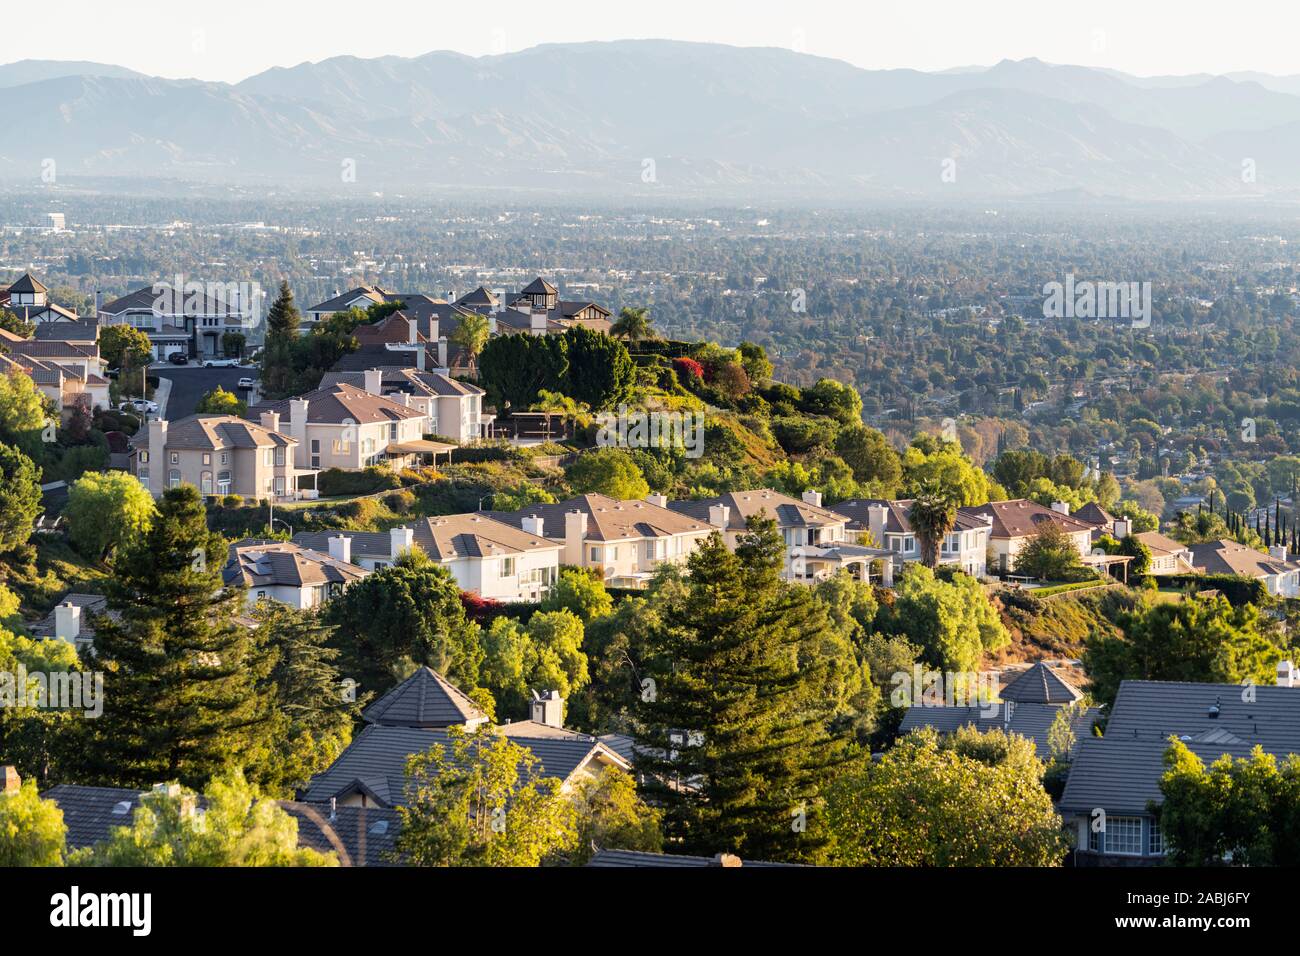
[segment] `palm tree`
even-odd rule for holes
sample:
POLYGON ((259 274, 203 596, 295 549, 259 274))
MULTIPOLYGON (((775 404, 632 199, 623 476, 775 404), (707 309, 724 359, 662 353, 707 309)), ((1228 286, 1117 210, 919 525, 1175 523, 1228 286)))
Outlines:
POLYGON ((646 339, 654 337, 654 332, 646 308, 637 308, 625 307, 621 310, 619 318, 611 325, 610 332, 613 336, 623 338, 634 343, 646 339))
POLYGON ((485 347, 490 335, 490 324, 488 318, 478 313, 462 316, 459 324, 448 337, 449 342, 463 349, 468 357, 471 374, 475 371, 477 358, 485 347))
POLYGON ((954 528, 956 517, 956 506, 952 498, 936 485, 931 484, 923 487, 912 503, 909 513, 909 520, 918 542, 922 562, 927 566, 933 568, 937 566, 941 542, 954 528))

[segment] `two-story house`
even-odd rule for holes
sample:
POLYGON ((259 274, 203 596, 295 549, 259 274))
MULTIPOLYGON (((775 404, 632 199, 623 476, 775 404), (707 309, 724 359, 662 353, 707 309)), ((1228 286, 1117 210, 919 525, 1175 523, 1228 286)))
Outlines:
POLYGON ((372 370, 364 373, 364 389, 340 381, 293 398, 263 403, 249 407, 248 414, 270 430, 284 429, 296 442, 296 463, 299 468, 315 471, 333 468, 356 470, 373 465, 387 464, 395 468, 404 467, 441 448, 423 440, 429 426, 427 415, 409 404, 407 396, 398 392, 393 398, 382 395, 382 371, 372 370))
POLYGON ((223 301, 219 296, 182 287, 174 289, 165 283, 156 283, 123 296, 99 307, 98 316, 101 324, 126 324, 144 331, 153 346, 155 359, 161 361, 178 352, 190 358, 212 358, 224 355, 223 337, 227 332, 249 335, 257 320, 252 302, 223 301))
POLYGON ((1242 576, 1263 581, 1270 595, 1287 598, 1300 597, 1300 563, 1290 560, 1286 547, 1282 545, 1272 547, 1267 554, 1230 539, 1222 539, 1205 543, 1191 545, 1192 563, 1196 571, 1205 574, 1224 574, 1242 576))
POLYGON ((248 539, 230 545, 227 562, 222 571, 224 587, 246 589, 246 604, 250 608, 265 600, 275 601, 302 610, 318 607, 339 594, 350 585, 366 577, 370 572, 350 563, 326 554, 283 541, 248 539))
POLYGON ((51 301, 48 288, 41 282, 29 273, 25 273, 8 286, 0 290, 0 308, 8 309, 20 319, 39 326, 44 324, 77 321, 76 313, 51 301))
POLYGON ((195 415, 175 421, 153 420, 130 440, 128 468, 155 497, 183 484, 194 485, 204 496, 236 494, 251 499, 296 497, 299 477, 306 473, 295 465, 296 439, 277 430, 233 416, 195 415))
POLYGON ((754 491, 732 492, 708 499, 668 502, 667 506, 672 510, 709 525, 721 533, 728 547, 734 549, 752 517, 763 515, 774 520, 785 544, 784 574, 787 579, 811 583, 843 570, 865 579, 869 573, 870 564, 881 557, 881 551, 856 545, 847 532, 848 518, 822 506, 820 492, 805 491, 801 500, 770 489, 759 489, 754 491))
POLYGON ((499 601, 537 601, 543 598, 558 579, 563 545, 540 534, 526 531, 483 514, 476 513, 433 517, 421 520, 410 530, 411 543, 450 572, 462 590, 499 601))
POLYGON ((1172 737, 1177 737, 1208 766, 1224 755, 1247 759, 1256 746, 1280 758, 1300 752, 1300 678, 1292 661, 1281 661, 1276 686, 1251 686, 1247 695, 1241 685, 1179 682, 1122 681, 1102 737, 1081 736, 1058 808, 1068 827, 1076 831, 1077 865, 1160 865, 1168 850, 1153 807, 1163 802, 1159 783, 1165 771, 1163 759, 1172 737))
POLYGON ((384 367, 358 372, 327 372, 322 380, 322 387, 343 383, 364 388, 367 372, 380 371, 380 388, 385 396, 401 401, 426 415, 428 433, 448 438, 460 444, 491 436, 495 415, 483 412, 484 390, 475 385, 459 381, 444 373, 407 367, 384 367))
POLYGON ((1093 524, 1072 517, 1066 504, 1057 502, 1050 509, 1026 498, 958 508, 958 514, 967 518, 986 522, 989 527, 991 571, 1004 574, 1013 572, 1018 554, 1037 534, 1043 522, 1053 522, 1067 535, 1082 557, 1090 556, 1092 548, 1093 524))
MULTIPOLYGON (((907 562, 919 561, 921 557, 920 545, 910 523, 911 499, 852 499, 835 504, 831 510, 848 518, 847 531, 857 543, 868 544, 888 552, 897 571, 907 562)), ((938 556, 939 563, 956 565, 966 574, 979 578, 985 575, 990 536, 990 524, 982 518, 958 511, 953 528, 942 540, 938 556)))
POLYGON ((715 529, 707 523, 670 509, 666 498, 658 495, 645 500, 617 500, 598 494, 588 494, 553 504, 535 504, 513 512, 487 512, 495 519, 563 545, 563 564, 596 569, 608 586, 627 588, 645 587, 661 563, 682 563, 715 529))

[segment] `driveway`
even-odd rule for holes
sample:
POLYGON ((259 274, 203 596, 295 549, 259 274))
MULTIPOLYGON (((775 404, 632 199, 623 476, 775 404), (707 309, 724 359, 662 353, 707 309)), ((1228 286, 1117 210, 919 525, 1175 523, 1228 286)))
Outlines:
POLYGON ((159 378, 171 380, 171 388, 166 407, 166 419, 174 421, 194 414, 196 406, 203 395, 219 386, 245 400, 250 400, 251 392, 238 390, 237 383, 240 378, 247 377, 256 380, 259 373, 255 367, 218 368, 204 368, 196 366, 178 366, 162 363, 152 367, 159 378))

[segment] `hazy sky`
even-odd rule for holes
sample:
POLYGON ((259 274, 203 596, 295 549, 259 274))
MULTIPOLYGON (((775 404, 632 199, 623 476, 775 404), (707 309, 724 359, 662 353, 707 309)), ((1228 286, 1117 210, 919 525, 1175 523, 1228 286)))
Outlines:
POLYGON ((1300 73, 1300 5, 1291 0, 1260 0, 1230 4, 1205 0, 1096 0, 1087 3, 1058 0, 798 0, 471 0, 309 0, 60 0, 50 3, 7 4, 3 59, 80 59, 114 63, 155 75, 235 81, 270 67, 346 54, 369 57, 387 54, 411 56, 445 48, 475 55, 514 51, 541 43, 647 37, 795 48, 870 68, 911 67, 930 70, 1035 56, 1049 61, 1111 67, 1141 75, 1252 70, 1282 74, 1300 73))

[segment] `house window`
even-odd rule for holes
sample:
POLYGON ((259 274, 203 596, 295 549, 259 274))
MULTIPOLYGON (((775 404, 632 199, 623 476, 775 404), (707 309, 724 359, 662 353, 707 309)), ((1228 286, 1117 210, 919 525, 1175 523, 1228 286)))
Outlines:
POLYGON ((514 575, 515 571, 515 560, 511 557, 501 559, 500 572, 500 577, 510 577, 514 575))
POLYGON ((285 462, 285 452, 283 448, 277 447, 275 451, 275 466, 284 466, 285 462))
POLYGON ((312 439, 310 445, 310 450, 312 455, 319 455, 321 448, 321 443, 319 439, 312 439))
POLYGON ((229 452, 222 452, 220 455, 220 465, 227 465, 229 462, 229 452))
POLYGON ((389 427, 389 441, 397 441, 399 437, 399 427, 397 423, 391 423, 389 427))
POLYGON ((591 560, 594 562, 600 562, 602 559, 602 549, 598 547, 593 547, 591 550, 591 560))
POLYGON ((230 494, 232 480, 230 472, 224 471, 218 474, 217 481, 218 492, 223 495, 230 494))
POLYGON ((172 469, 169 473, 169 486, 172 488, 176 488, 180 486, 181 482, 181 475, 179 470, 172 469))
POLYGON ((1165 845, 1162 831, 1158 822, 1154 821, 1150 821, 1150 828, 1148 845, 1150 854, 1156 856, 1161 856, 1165 854, 1165 845))
POLYGON ((332 443, 332 447, 334 454, 346 454, 350 452, 350 442, 345 440, 335 439, 332 443))
POLYGON ((268 447, 264 452, 264 464, 267 466, 273 466, 274 462, 274 450, 268 447))
POLYGON ((201 473, 201 490, 204 495, 211 495, 213 486, 212 472, 206 471, 201 473))
POLYGON ((211 459, 211 453, 204 452, 202 456, 202 464, 205 466, 210 466, 212 462, 211 459))
POLYGON ((149 460, 149 453, 146 451, 141 451, 139 454, 139 459, 138 459, 141 464, 147 464, 149 460))
POLYGON ((179 464, 179 453, 173 451, 170 455, 170 464, 179 464))
POLYGON ((1089 849, 1117 855, 1141 855, 1143 847, 1142 832, 1142 819, 1138 817, 1107 817, 1104 831, 1091 833, 1089 840, 1089 849))

